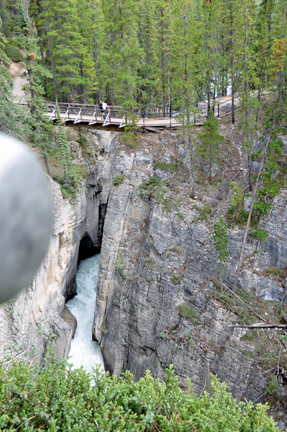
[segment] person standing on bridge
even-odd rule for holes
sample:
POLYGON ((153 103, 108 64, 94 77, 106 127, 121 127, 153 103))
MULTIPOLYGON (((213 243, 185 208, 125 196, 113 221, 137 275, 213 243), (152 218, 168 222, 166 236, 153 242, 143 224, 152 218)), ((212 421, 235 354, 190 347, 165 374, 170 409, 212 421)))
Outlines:
POLYGON ((103 101, 100 100, 99 104, 98 104, 100 111, 101 118, 103 121, 103 101))
POLYGON ((106 115, 107 103, 103 101, 102 100, 103 115, 103 119, 105 120, 106 119, 106 115))

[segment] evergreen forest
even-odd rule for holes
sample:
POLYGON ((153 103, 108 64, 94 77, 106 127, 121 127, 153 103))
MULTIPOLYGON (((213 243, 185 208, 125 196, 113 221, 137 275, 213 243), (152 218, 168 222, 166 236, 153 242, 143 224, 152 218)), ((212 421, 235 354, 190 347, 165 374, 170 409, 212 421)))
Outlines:
POLYGON ((26 50, 33 54, 29 61, 38 64, 37 75, 41 75, 41 85, 45 99, 63 102, 96 103, 102 98, 110 105, 123 105, 143 108, 149 106, 190 110, 201 100, 207 99, 211 110, 213 99, 218 96, 239 93, 247 106, 256 103, 251 96, 256 89, 259 103, 264 91, 284 83, 286 79, 287 19, 287 5, 285 0, 116 0, 67 0, 1 0, 0 6, 1 28, 1 63, 5 63, 5 55, 15 60, 20 59, 26 50))

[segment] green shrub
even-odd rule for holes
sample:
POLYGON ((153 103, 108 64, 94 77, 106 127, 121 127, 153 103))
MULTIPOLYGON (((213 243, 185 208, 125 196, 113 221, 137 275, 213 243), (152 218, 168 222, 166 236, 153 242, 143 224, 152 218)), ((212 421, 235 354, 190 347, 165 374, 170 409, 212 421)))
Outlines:
POLYGON ((150 270, 154 270, 155 266, 155 262, 152 258, 148 257, 146 258, 145 259, 145 263, 146 267, 150 270))
POLYGON ((201 208, 198 208, 199 214, 199 215, 196 219, 195 217, 195 222, 202 221, 206 221, 213 216, 213 212, 210 206, 209 205, 205 205, 201 208))
POLYGON ((113 181, 113 184, 114 186, 119 185, 124 183, 124 175, 122 174, 120 175, 115 177, 113 181))
POLYGON ((97 431, 114 432, 146 432, 150 431, 165 432, 213 431, 252 432, 279 432, 273 419, 265 415, 268 407, 260 404, 255 407, 251 402, 236 402, 226 390, 226 384, 221 384, 215 377, 211 376, 212 397, 206 392, 202 392, 200 396, 195 395, 189 382, 189 390, 185 395, 180 388, 178 380, 171 366, 166 370, 165 383, 153 378, 149 371, 136 383, 131 373, 127 371, 118 379, 102 373, 97 369, 92 376, 82 368, 73 370, 65 361, 59 363, 51 353, 42 367, 32 366, 23 362, 14 363, 9 370, 0 365, 0 407, 1 411, 0 430, 30 432, 34 431, 67 432, 90 432, 97 431))
POLYGON ((23 57, 21 53, 18 48, 10 44, 7 44, 5 48, 5 52, 8 57, 13 61, 15 62, 19 62, 23 60, 23 57))
POLYGON ((181 273, 173 274, 171 277, 171 282, 177 285, 180 284, 185 275, 183 272, 179 272, 181 273))
POLYGON ((190 306, 186 305, 178 305, 177 308, 179 315, 184 318, 189 320, 193 325, 199 325, 200 323, 197 319, 197 314, 194 308, 190 306))
POLYGON ((158 187, 162 186, 162 179, 161 181, 158 177, 152 176, 147 180, 143 181, 142 186, 141 184, 140 189, 145 190, 149 189, 150 185, 153 189, 153 187, 158 187))
POLYGON ((266 241, 268 237, 268 231, 259 229, 258 228, 254 228, 250 230, 249 231, 249 236, 250 236, 259 241, 262 242, 266 241))
POLYGON ((85 159, 88 159, 92 157, 93 155, 93 149, 91 144, 89 140, 87 135, 84 130, 80 128, 79 133, 79 137, 77 141, 79 142, 82 148, 82 154, 85 159))
POLYGON ((162 339, 166 339, 168 340, 171 338, 168 336, 169 335, 164 332, 162 332, 161 331, 160 336, 162 339))
POLYGON ((273 395, 277 394, 278 390, 279 392, 280 386, 278 382, 277 379, 273 374, 268 381, 265 389, 268 394, 273 395))
POLYGON ((272 266, 266 269, 266 273, 274 278, 274 279, 283 283, 285 281, 286 275, 286 269, 285 271, 275 266, 272 266))

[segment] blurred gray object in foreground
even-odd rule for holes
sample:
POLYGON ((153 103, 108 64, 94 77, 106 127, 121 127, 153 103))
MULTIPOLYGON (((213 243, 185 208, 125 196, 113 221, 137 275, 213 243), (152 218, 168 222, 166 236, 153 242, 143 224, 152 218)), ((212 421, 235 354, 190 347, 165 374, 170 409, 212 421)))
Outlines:
POLYGON ((14 296, 32 280, 48 249, 52 224, 52 218, 49 186, 44 172, 40 164, 30 150, 18 141, 10 137, 0 134, 0 303, 6 302, 14 296))

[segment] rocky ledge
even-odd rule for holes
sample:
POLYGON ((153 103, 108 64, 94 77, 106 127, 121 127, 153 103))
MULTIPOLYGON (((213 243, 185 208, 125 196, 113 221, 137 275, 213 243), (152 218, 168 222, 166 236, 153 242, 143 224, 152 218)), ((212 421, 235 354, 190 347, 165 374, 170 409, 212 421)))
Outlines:
MULTIPOLYGON (((142 137, 138 148, 127 148, 119 144, 113 166, 114 186, 110 194, 104 228, 94 329, 94 338, 100 342, 107 370, 117 375, 127 368, 139 379, 148 368, 155 377, 163 378, 165 369, 172 363, 184 389, 189 377, 197 394, 209 387, 209 372, 213 373, 228 384, 228 388, 238 400, 245 398, 256 402, 266 400, 266 386, 273 377, 264 372, 276 365, 278 352, 278 331, 234 329, 229 326, 238 323, 250 324, 261 320, 246 305, 250 306, 267 322, 277 322, 285 318, 286 305, 277 305, 284 295, 287 257, 286 205, 287 191, 283 189, 274 201, 270 215, 259 223, 269 234, 267 241, 261 244, 249 238, 246 248, 244 264, 239 279, 238 295, 244 300, 244 304, 225 289, 221 289, 218 278, 217 257, 212 242, 213 225, 221 215, 226 216, 229 204, 229 189, 225 187, 242 165, 242 183, 246 183, 245 162, 240 153, 241 138, 232 128, 223 128, 222 133, 232 138, 234 158, 228 166, 221 166, 221 174, 214 177, 213 185, 207 184, 203 169, 195 201, 190 196, 191 188, 188 153, 182 141, 175 133, 167 132, 142 137)), ((225 284, 230 285, 238 262, 244 231, 241 227, 231 225, 229 229, 229 259, 225 284)), ((282 344, 281 362, 287 361, 286 352, 282 344)), ((284 384, 279 391, 284 394, 284 384)))

